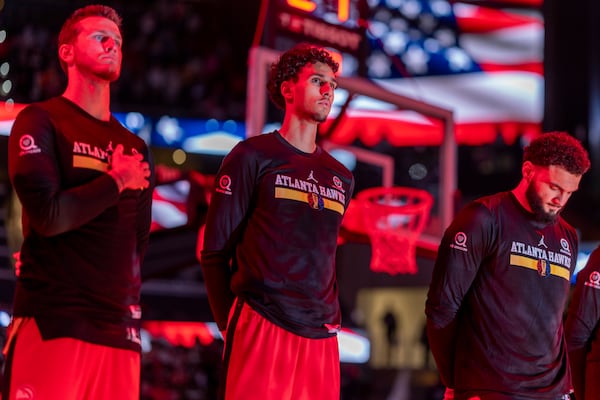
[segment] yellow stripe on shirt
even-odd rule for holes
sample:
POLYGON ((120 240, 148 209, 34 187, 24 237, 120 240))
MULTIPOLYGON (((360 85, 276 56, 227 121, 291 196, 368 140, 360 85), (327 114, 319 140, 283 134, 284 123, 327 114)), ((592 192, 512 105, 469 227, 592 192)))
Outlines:
POLYGON ((91 169, 103 172, 106 172, 108 168, 108 163, 102 161, 92 157, 79 155, 73 155, 73 168, 82 168, 91 169))
MULTIPOLYGON (((299 201, 308 204, 308 193, 300 191, 293 189, 280 187, 276 187, 275 192, 275 198, 287 199, 292 200, 299 201)), ((344 214, 344 205, 338 202, 328 199, 322 197, 324 204, 324 208, 334 211, 342 215, 344 214)))
MULTIPOLYGON (((538 260, 529 258, 524 256, 516 255, 512 254, 510 257, 510 264, 513 265, 527 268, 532 269, 537 271, 538 260)), ((560 277, 567 280, 570 280, 570 270, 564 267, 554 264, 550 263, 550 274, 560 277)))

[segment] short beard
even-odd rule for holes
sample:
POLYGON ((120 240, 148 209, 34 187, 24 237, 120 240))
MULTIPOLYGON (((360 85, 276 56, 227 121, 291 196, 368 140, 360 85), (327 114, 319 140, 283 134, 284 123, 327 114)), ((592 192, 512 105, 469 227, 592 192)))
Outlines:
POLYGON ((327 119, 328 114, 322 115, 324 114, 317 113, 313 113, 312 118, 315 122, 321 123, 326 121, 327 119))
POLYGON ((528 186, 526 190, 526 197, 529 204, 534 215, 534 219, 538 222, 546 224, 554 223, 557 220, 561 210, 554 214, 549 213, 544 210, 542 201, 538 195, 532 182, 528 186))
POLYGON ((100 69, 93 72, 96 76, 98 78, 105 81, 112 83, 119 79, 120 77, 121 71, 121 67, 117 67, 116 69, 100 69))
POLYGON ((119 79, 120 75, 120 71, 110 71, 108 72, 99 74, 98 76, 99 76, 103 79, 111 83, 112 83, 119 79))

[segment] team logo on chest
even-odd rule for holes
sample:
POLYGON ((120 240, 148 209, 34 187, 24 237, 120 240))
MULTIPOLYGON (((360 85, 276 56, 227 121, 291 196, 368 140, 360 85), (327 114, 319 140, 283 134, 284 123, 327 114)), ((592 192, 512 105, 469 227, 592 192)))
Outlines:
POLYGON ((308 203, 311 208, 315 209, 320 211, 324 209, 324 201, 322 197, 319 194, 315 193, 308 193, 308 203))
POLYGON ((551 273, 551 267, 550 263, 546 260, 540 258, 537 262, 537 270, 539 275, 543 277, 548 277, 551 273))

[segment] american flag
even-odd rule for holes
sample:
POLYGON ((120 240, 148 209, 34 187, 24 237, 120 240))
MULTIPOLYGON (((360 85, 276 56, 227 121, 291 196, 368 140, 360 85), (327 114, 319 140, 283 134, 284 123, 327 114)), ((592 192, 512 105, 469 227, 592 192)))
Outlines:
MULTIPOLYGON (((452 110, 455 118, 457 142, 465 144, 479 144, 492 141, 501 133, 506 142, 511 142, 521 135, 535 135, 540 132, 543 115, 543 49, 544 27, 542 12, 542 0, 449 1, 445 0, 369 0, 370 16, 368 21, 367 38, 369 51, 366 63, 369 77, 390 91, 452 110)), ((389 126, 390 114, 379 105, 363 101, 361 107, 347 112, 354 124, 368 119, 367 131, 360 134, 361 141, 374 143, 386 134, 389 140, 409 144, 413 135, 415 144, 436 144, 441 141, 441 130, 436 122, 408 111, 396 113, 391 119, 397 121, 403 137, 399 138, 389 126), (378 124, 378 116, 388 121, 378 124)), ((333 137, 338 142, 352 142, 352 129, 339 129, 338 133, 347 137, 333 137)))
POLYGON ((451 3, 445 0, 372 0, 371 5, 371 17, 369 21, 368 37, 370 52, 368 63, 370 76, 374 78, 388 78, 462 74, 486 71, 521 71, 542 72, 541 46, 543 37, 543 26, 538 7, 531 7, 530 12, 500 9, 497 1, 494 8, 488 7, 484 1, 474 4, 457 2, 451 3))

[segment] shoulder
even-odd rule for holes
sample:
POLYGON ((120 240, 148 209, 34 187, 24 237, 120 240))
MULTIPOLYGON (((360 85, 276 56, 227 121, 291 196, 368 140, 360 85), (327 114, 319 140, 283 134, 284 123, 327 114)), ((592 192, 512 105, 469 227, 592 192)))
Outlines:
POLYGON ((16 118, 19 119, 19 118, 40 116, 41 117, 50 115, 55 107, 56 107, 56 103, 53 98, 45 101, 32 103, 28 105, 19 112, 16 118))
POLYGON ((600 271, 600 245, 599 245, 592 251, 587 260, 584 269, 587 271, 600 271))
POLYGON ((465 213, 474 214, 482 216, 486 216, 490 217, 495 214, 496 214, 498 210, 507 199, 507 197, 504 192, 495 194, 481 197, 471 201, 472 202, 467 203, 459 213, 460 214, 465 213))
POLYGON ((70 109, 68 105, 64 100, 59 97, 54 97, 47 100, 38 102, 32 103, 23 110, 24 111, 28 109, 31 110, 35 110, 48 113, 63 112, 70 109))
POLYGON ((342 163, 332 155, 328 152, 321 148, 322 157, 326 166, 341 175, 349 178, 353 177, 352 172, 342 163))
POLYGON ((575 235, 577 236, 577 231, 575 227, 568 222, 561 216, 558 218, 558 222, 562 229, 571 232, 575 235))
POLYGON ((260 154, 264 154, 273 151, 278 141, 277 137, 272 133, 267 133, 247 138, 237 143, 226 157, 230 159, 242 157, 246 158, 252 156, 257 158, 260 154))
POLYGON ((54 131, 57 124, 57 120, 66 114, 55 109, 55 101, 52 99, 47 101, 32 103, 21 110, 16 117, 10 132, 9 140, 17 140, 16 136, 32 137, 36 137, 45 135, 54 131))
POLYGON ((504 208, 503 206, 506 201, 510 201, 509 194, 504 192, 478 198, 467 203, 456 215, 451 226, 451 230, 454 229, 470 231, 495 230, 498 225, 499 220, 504 208))
POLYGON ((68 120, 65 116, 70 114, 73 110, 66 102, 62 101, 60 97, 55 97, 44 101, 32 103, 30 104, 20 111, 15 120, 15 125, 27 121, 25 125, 40 124, 43 120, 52 121, 56 124, 58 120, 63 119, 68 120))
POLYGON ((595 261, 600 262, 600 245, 598 245, 590 254, 590 259, 597 260, 595 261))
POLYGON ((275 132, 269 132, 250 137, 243 140, 236 145, 236 147, 240 147, 249 150, 253 150, 270 149, 276 144, 280 142, 275 132))
POLYGON ((505 204, 514 200, 513 195, 509 192, 499 192, 497 193, 481 197, 475 200, 474 199, 474 203, 479 204, 484 207, 490 210, 500 208, 505 204))
POLYGON ((522 214, 519 210, 518 202, 512 193, 507 191, 503 191, 494 194, 481 197, 471 202, 471 204, 466 207, 483 216, 486 216, 495 220, 501 219, 505 217, 517 219, 522 214))

